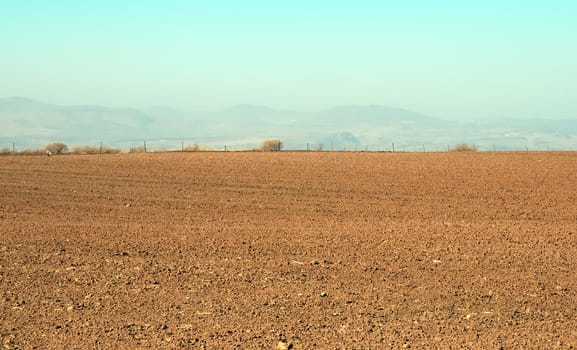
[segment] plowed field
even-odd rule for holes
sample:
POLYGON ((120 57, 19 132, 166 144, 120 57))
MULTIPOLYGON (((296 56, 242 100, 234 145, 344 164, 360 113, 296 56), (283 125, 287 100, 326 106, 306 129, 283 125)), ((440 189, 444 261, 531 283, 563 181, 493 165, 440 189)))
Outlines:
POLYGON ((567 349, 577 347, 577 153, 334 153, 330 152, 216 153, 199 152, 37 157, 0 157, 0 345, 7 349, 103 349, 170 348, 215 349, 399 349, 403 348, 472 349, 567 349))

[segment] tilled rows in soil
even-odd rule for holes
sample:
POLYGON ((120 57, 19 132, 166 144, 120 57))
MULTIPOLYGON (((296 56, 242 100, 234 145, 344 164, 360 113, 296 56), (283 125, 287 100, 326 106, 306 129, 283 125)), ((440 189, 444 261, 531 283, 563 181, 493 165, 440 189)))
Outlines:
POLYGON ((326 349, 440 348, 569 349, 577 346, 577 153, 443 153, 247 152, 195 152, 43 157, 0 157, 0 345, 7 349, 83 348, 326 349))

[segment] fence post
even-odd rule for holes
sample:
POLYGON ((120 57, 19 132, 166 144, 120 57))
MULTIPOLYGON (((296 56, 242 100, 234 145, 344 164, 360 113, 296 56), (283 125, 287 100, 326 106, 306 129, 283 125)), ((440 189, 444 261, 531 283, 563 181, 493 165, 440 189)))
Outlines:
POLYGON ((16 153, 15 150, 15 142, 12 142, 12 153, 15 154, 16 153))
POLYGON ((395 150, 395 145, 393 141, 392 146, 392 151, 394 154, 395 150))
POLYGON ((100 141, 99 154, 102 154, 102 141, 100 141))
POLYGON ((184 143, 182 139, 181 144, 181 151, 184 152, 184 143))
POLYGON ((147 150, 146 141, 143 142, 144 149, 144 153, 147 153, 147 150))

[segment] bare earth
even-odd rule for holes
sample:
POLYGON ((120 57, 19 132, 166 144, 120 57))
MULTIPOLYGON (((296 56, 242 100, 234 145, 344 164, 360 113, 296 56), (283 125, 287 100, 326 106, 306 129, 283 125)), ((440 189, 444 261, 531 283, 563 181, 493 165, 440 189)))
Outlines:
POLYGON ((94 156, 0 157, 0 346, 9 349, 81 349, 168 348, 245 349, 400 349, 404 348, 461 349, 568 349, 577 347, 577 153, 332 153, 328 152, 222 153, 159 153, 94 156))

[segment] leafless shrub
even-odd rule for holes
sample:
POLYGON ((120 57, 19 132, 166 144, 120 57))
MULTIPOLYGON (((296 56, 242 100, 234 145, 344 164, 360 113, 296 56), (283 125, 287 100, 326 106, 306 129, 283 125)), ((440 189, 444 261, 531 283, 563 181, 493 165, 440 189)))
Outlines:
POLYGON ((102 153, 105 154, 116 154, 121 152, 121 149, 117 148, 113 148, 105 146, 103 147, 102 148, 102 153))
POLYGON ((105 146, 101 147, 93 146, 76 146, 71 149, 71 153, 76 154, 114 154, 119 153, 122 151, 120 149, 112 148, 105 146))
POLYGON ((450 151, 455 152, 474 152, 478 151, 478 146, 474 144, 467 144, 461 143, 463 144, 458 144, 452 148, 451 147, 450 151))
POLYGON ((20 155, 28 156, 33 155, 45 155, 47 151, 44 149, 25 149, 23 150, 18 152, 17 154, 20 155))
POLYGON ((278 151, 282 150, 282 146, 283 146, 282 142, 278 139, 269 139, 271 140, 266 140, 263 142, 258 150, 261 151, 278 151))
POLYGON ((324 144, 320 143, 318 144, 317 145, 315 149, 317 151, 323 151, 324 149, 324 144))
POLYGON ((184 150, 184 151, 189 152, 195 152, 206 151, 206 148, 197 143, 193 144, 195 145, 185 147, 184 150))
POLYGON ((61 142, 53 142, 46 146, 45 146, 44 150, 51 153, 52 154, 62 154, 68 152, 68 146, 65 144, 61 142))
POLYGON ((145 149, 143 145, 139 146, 130 147, 129 152, 130 153, 144 153, 145 151, 145 149))

